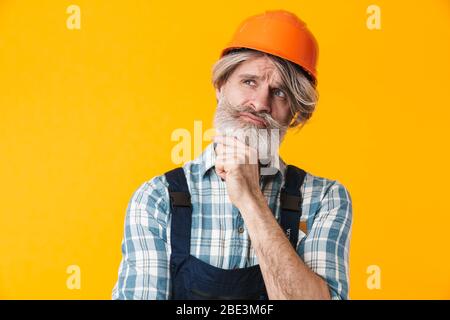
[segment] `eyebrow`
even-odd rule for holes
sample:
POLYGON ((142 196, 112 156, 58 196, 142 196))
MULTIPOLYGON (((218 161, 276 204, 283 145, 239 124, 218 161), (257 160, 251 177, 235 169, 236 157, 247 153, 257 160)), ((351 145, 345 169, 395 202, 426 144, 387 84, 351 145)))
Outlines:
MULTIPOLYGON (((240 74, 238 77, 241 79, 247 79, 258 80, 262 80, 262 77, 258 76, 259 75, 245 73, 244 74, 240 74)), ((275 87, 281 89, 286 90, 286 86, 285 86, 280 82, 275 82, 275 87)), ((272 85, 271 88, 273 88, 272 85)))

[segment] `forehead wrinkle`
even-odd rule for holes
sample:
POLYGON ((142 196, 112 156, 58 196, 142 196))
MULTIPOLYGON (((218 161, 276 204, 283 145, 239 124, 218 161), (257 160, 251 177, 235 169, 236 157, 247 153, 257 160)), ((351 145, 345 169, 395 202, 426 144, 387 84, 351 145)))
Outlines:
POLYGON ((256 80, 265 81, 269 82, 269 86, 272 88, 275 86, 280 88, 284 86, 282 81, 279 76, 279 72, 275 64, 267 57, 263 57, 252 61, 248 61, 248 63, 241 66, 244 67, 240 71, 241 74, 250 75, 249 78, 256 79, 256 80))

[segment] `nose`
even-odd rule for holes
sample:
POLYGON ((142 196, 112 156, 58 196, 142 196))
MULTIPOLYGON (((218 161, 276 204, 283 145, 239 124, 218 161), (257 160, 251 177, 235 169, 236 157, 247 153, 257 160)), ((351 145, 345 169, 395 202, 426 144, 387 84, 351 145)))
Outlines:
POLYGON ((269 113, 271 112, 270 99, 270 95, 269 90, 261 88, 260 90, 257 90, 252 98, 251 103, 250 103, 255 112, 265 112, 269 113))

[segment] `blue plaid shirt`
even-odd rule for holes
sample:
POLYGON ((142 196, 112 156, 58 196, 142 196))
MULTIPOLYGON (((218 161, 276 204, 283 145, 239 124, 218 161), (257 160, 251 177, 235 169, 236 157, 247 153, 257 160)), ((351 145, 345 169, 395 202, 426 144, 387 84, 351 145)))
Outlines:
MULTIPOLYGON (((141 185, 134 193, 128 205, 125 220, 125 227, 122 248, 123 257, 119 269, 118 280, 113 290, 112 299, 171 299, 171 279, 169 266, 171 250, 170 240, 171 214, 169 202, 168 185, 164 175, 159 175, 141 185)), ((225 269, 245 268, 255 265, 258 261, 242 216, 236 207, 229 201, 225 184, 216 173, 214 169, 215 157, 214 145, 212 142, 199 157, 183 166, 191 195, 192 207, 191 255, 213 266, 225 269)), ((332 299, 349 299, 349 247, 352 219, 352 208, 350 195, 344 186, 337 181, 319 177, 306 173, 305 179, 300 189, 303 197, 302 211, 297 248, 297 253, 308 266, 328 283, 332 299)), ((276 219, 280 222, 280 190, 283 185, 286 165, 281 158, 273 175, 261 177, 260 186, 276 219)))

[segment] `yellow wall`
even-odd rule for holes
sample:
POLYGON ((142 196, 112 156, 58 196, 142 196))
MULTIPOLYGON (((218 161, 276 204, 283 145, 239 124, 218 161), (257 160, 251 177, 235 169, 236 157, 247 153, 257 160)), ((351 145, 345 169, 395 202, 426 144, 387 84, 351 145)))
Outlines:
POLYGON ((117 274, 125 210, 132 193, 143 182, 175 166, 170 157, 173 146, 170 135, 177 128, 193 129, 195 120, 203 120, 204 131, 212 125, 215 99, 210 80, 210 68, 242 18, 270 9, 284 8, 295 12, 308 23, 320 42, 319 75, 320 104, 311 122, 299 134, 289 134, 282 148, 282 157, 314 174, 340 180, 350 190, 354 203, 354 222, 351 249, 351 295, 352 299, 409 298, 450 298, 450 266, 449 153, 450 4, 448 0, 420 1, 355 0, 347 1, 304 0, 280 1, 72 1, 17 1, 1 0, 0 8, 0 298, 109 299, 117 274), (372 4, 381 7, 381 31, 366 28, 367 7, 372 4), (81 8, 81 30, 68 30, 66 9, 72 3, 81 8), (68 290, 66 267, 77 264, 81 271, 81 290, 68 290), (370 290, 366 285, 369 265, 378 265, 381 271, 381 289, 370 290))

